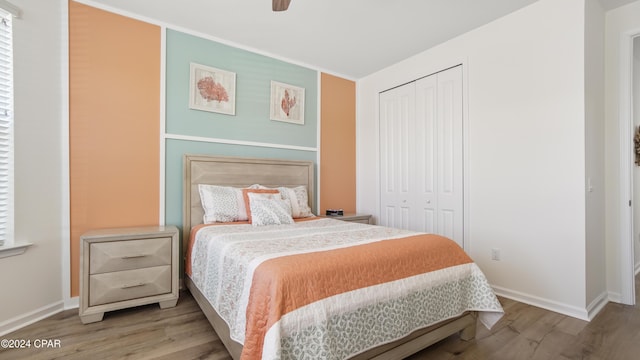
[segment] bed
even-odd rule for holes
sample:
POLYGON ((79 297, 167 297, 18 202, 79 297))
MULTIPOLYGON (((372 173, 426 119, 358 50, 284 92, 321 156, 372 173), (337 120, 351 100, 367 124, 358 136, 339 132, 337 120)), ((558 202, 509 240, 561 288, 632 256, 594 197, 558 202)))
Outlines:
MULTIPOLYGON (((309 295, 304 286, 283 286, 291 292, 284 295, 265 285, 259 293, 257 282, 263 272, 263 265, 283 260, 290 269, 302 269, 307 267, 295 265, 328 262, 356 258, 359 253, 369 254, 375 248, 389 245, 391 241, 418 241, 423 236, 399 230, 329 219, 312 219, 289 225, 272 225, 261 227, 245 224, 202 227, 204 213, 198 189, 199 184, 246 188, 257 183, 269 188, 282 187, 293 188, 303 186, 307 189, 310 208, 314 209, 314 166, 312 162, 284 160, 194 155, 184 155, 183 230, 183 245, 188 271, 184 278, 185 284, 203 311, 233 359, 276 358, 340 358, 363 359, 401 359, 458 332, 463 340, 474 339, 477 317, 489 327, 502 316, 502 309, 476 265, 462 252, 460 264, 432 272, 446 274, 450 279, 454 272, 474 273, 474 278, 480 278, 479 285, 486 294, 480 305, 465 305, 464 310, 454 309, 442 319, 412 323, 408 329, 402 321, 395 325, 384 319, 388 306, 401 288, 388 287, 406 279, 384 280, 369 284, 369 276, 364 276, 367 286, 359 285, 323 295, 309 295), (239 260, 230 263, 221 254, 244 254, 248 248, 230 249, 259 241, 261 247, 302 247, 304 242, 315 241, 313 237, 327 240, 328 248, 291 252, 275 251, 279 256, 263 255, 263 260, 243 263, 239 260), (381 328, 385 335, 374 339, 357 332, 371 329, 347 331, 336 340, 327 335, 328 324, 335 319, 333 328, 350 328, 343 320, 362 316, 346 323, 361 322, 360 327, 377 327, 375 319, 380 318, 381 328), (249 269, 246 273, 232 276, 211 289, 206 287, 207 269, 249 269), (264 301, 265 309, 253 304, 258 301, 248 299, 294 298, 294 296, 320 296, 310 300, 288 300, 301 303, 293 310, 279 303, 275 306, 264 301), (368 304, 352 305, 349 313, 333 316, 337 304, 358 299, 368 304), (345 237, 358 239, 357 244, 340 244, 342 233, 345 237), (279 246, 280 231, 292 242, 279 246), (221 305, 236 302, 239 308, 228 309, 221 305), (192 239, 193 227, 204 228, 192 239), (380 304, 368 303, 377 296, 381 296, 380 304), (232 245, 221 243, 222 239, 235 239, 232 245), (223 244, 218 249, 204 241, 223 244), (272 315, 265 308, 279 311, 279 315, 272 315), (388 330, 397 326, 404 326, 403 330, 388 330), (239 295, 230 301, 224 296, 239 295), (191 269, 192 263, 198 266, 197 270, 191 269), (348 339, 354 331, 354 340, 348 339), (399 331, 390 336, 389 331, 399 331), (380 236, 397 239, 389 240, 380 236), (343 343, 338 340, 350 340, 343 343)), ((307 273, 290 270, 286 277, 308 285, 307 273)), ((426 274, 414 274, 405 278, 419 281, 431 281, 426 274)), ((454 242, 436 238, 434 243, 441 243, 444 250, 454 242)), ((400 249, 399 242, 394 242, 392 247, 379 251, 391 253, 394 247, 400 249)), ((424 241, 407 243, 407 246, 421 246, 424 241)), ((412 260, 396 261, 392 264, 410 264, 412 260)), ((443 294, 432 295, 443 301, 443 294)), ((380 271, 375 274, 386 274, 391 272, 380 271)))

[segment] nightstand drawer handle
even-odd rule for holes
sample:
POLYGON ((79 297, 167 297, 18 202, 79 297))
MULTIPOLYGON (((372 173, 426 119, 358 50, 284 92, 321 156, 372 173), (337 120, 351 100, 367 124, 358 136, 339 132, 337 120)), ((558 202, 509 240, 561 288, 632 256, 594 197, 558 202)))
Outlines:
POLYGON ((134 284, 130 285, 124 285, 120 288, 123 289, 127 289, 136 287, 140 287, 148 284, 146 283, 143 282, 143 283, 134 284))
POLYGON ((135 255, 123 256, 122 259, 130 259, 146 257, 149 256, 145 254, 141 254, 139 255, 135 255))

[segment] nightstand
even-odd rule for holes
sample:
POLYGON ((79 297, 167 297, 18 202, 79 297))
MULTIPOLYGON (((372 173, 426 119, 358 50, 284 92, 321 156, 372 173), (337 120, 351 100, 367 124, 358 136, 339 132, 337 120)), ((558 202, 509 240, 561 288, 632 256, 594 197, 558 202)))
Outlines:
POLYGON ((368 214, 347 213, 345 214, 341 216, 332 216, 322 215, 322 217, 331 218, 338 220, 344 221, 361 223, 368 224, 372 224, 372 215, 368 214))
POLYGON ((179 292, 178 280, 179 256, 179 242, 178 229, 174 226, 150 226, 93 230, 82 235, 80 245, 80 299, 79 314, 82 322, 86 324, 102 320, 104 312, 158 302, 161 308, 174 307, 177 303, 179 292))

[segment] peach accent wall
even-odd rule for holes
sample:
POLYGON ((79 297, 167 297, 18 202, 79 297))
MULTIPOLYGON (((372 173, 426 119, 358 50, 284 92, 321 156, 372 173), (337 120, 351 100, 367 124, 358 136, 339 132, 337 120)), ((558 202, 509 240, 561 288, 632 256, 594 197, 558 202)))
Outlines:
POLYGON ((330 75, 321 73, 321 124, 320 191, 320 214, 324 214, 327 208, 341 208, 346 212, 356 212, 356 129, 355 123, 356 113, 355 107, 356 99, 355 82, 330 75))
POLYGON ((71 242, 71 297, 79 295, 79 238, 87 229, 141 225, 159 225, 159 181, 160 177, 159 154, 159 134, 161 34, 159 27, 83 5, 69 0, 70 152, 71 242))

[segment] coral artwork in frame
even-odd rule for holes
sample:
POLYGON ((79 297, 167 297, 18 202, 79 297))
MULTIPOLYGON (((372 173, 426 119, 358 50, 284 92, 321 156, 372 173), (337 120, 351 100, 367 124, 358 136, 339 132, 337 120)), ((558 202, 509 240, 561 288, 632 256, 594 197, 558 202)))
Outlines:
POLYGON ((305 89, 300 87, 295 86, 274 81, 271 81, 270 115, 270 119, 273 120, 286 122, 304 125, 304 115, 305 89))
POLYGON ((235 106, 236 74, 231 72, 195 63, 190 63, 190 87, 189 108, 199 110, 220 113, 230 115, 235 115, 235 106))

